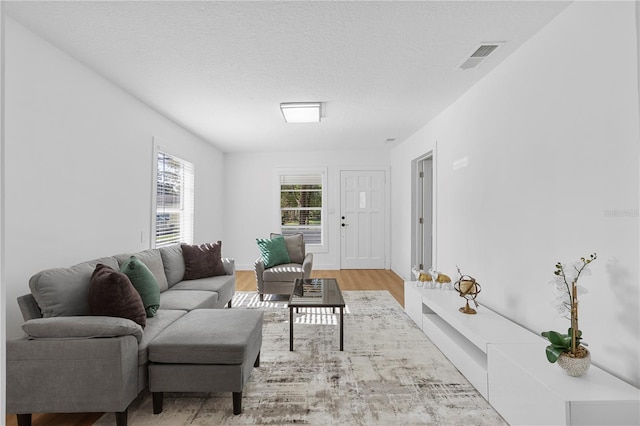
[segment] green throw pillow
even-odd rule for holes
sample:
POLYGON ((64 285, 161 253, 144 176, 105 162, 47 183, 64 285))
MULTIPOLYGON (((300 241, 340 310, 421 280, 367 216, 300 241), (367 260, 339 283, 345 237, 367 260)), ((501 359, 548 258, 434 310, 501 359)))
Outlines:
POLYGON ((147 317, 151 318, 155 315, 159 307, 160 301, 160 292, 157 280, 148 267, 140 260, 136 256, 132 256, 120 266, 120 271, 128 276, 134 287, 140 295, 143 302, 147 317))
POLYGON ((256 239, 257 244, 262 256, 262 258, 265 268, 269 268, 274 266, 291 262, 287 249, 285 241, 283 236, 277 236, 271 239, 256 239))

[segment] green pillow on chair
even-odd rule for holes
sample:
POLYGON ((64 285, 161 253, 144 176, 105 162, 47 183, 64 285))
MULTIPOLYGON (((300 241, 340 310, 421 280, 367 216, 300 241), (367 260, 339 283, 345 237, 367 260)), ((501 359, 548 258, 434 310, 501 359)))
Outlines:
POLYGON ((277 265, 289 263, 291 262, 287 249, 285 241, 283 236, 278 236, 270 239, 256 239, 257 244, 262 256, 262 258, 265 268, 270 268, 277 265))
POLYGON ((160 292, 157 280, 148 267, 140 260, 136 256, 132 256, 120 266, 120 271, 128 276, 133 286, 137 291, 142 299, 146 314, 149 318, 153 317, 159 308, 160 300, 160 292))

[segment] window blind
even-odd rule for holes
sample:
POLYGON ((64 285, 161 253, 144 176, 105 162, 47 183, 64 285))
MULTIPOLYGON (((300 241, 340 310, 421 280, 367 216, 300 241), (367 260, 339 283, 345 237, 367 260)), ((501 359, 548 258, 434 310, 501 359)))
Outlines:
POLYGON ((157 162, 156 201, 156 230, 155 234, 157 248, 177 243, 193 244, 194 216, 194 169, 193 164, 162 151, 158 151, 157 162))
POLYGON ((286 185, 318 185, 320 190, 322 189, 322 174, 312 174, 304 175, 280 175, 280 182, 281 186, 286 185))

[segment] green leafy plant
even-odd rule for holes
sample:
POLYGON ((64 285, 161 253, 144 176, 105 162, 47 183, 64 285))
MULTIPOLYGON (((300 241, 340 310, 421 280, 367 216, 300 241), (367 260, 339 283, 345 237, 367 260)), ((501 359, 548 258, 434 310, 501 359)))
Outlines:
MULTIPOLYGON (((572 348, 573 332, 572 328, 569 328, 567 334, 562 334, 555 331, 546 331, 541 333, 550 343, 546 348, 546 356, 550 363, 555 363, 562 353, 567 352, 571 352, 572 348)), ((581 338, 580 337, 582 333, 578 329, 578 336, 576 336, 576 345, 580 345, 581 338)))
POLYGON ((587 257, 580 258, 580 261, 568 266, 558 262, 555 267, 553 284, 554 282, 558 296, 556 299, 556 307, 559 313, 565 314, 565 317, 571 321, 571 326, 565 334, 554 331, 546 331, 541 333, 550 343, 546 348, 546 355, 549 362, 555 363, 562 353, 569 353, 573 357, 583 357, 587 352, 582 346, 588 345, 582 341, 582 332, 578 327, 578 298, 579 288, 581 294, 587 293, 585 289, 577 284, 579 277, 583 274, 587 275, 590 271, 588 268, 589 264, 598 258, 595 252, 587 257))

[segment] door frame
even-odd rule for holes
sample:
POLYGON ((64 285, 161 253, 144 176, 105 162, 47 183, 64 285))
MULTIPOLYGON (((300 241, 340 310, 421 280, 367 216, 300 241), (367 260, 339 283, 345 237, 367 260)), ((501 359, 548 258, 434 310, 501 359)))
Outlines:
POLYGON ((337 250, 338 256, 336 262, 342 270, 342 248, 341 239, 340 220, 342 209, 342 195, 341 176, 343 171, 380 171, 384 172, 385 181, 384 186, 385 205, 384 208, 385 215, 384 226, 384 253, 385 257, 384 264, 384 269, 388 271, 391 267, 390 232, 391 203, 390 196, 390 166, 355 166, 351 167, 343 166, 337 167, 336 183, 338 203, 339 209, 338 214, 334 216, 334 223, 336 231, 334 235, 337 243, 337 250))
MULTIPOLYGON (((421 236, 419 223, 420 213, 420 207, 423 200, 423 195, 420 191, 420 185, 418 184, 419 174, 419 165, 423 160, 431 159, 432 185, 431 189, 432 201, 432 216, 431 233, 432 237, 431 252, 431 264, 436 271, 438 267, 437 258, 437 148, 437 142, 434 142, 433 149, 416 158, 412 161, 411 176, 411 262, 411 268, 420 263, 418 246, 421 236)), ((409 276, 412 276, 411 271, 407 271, 409 276)))

